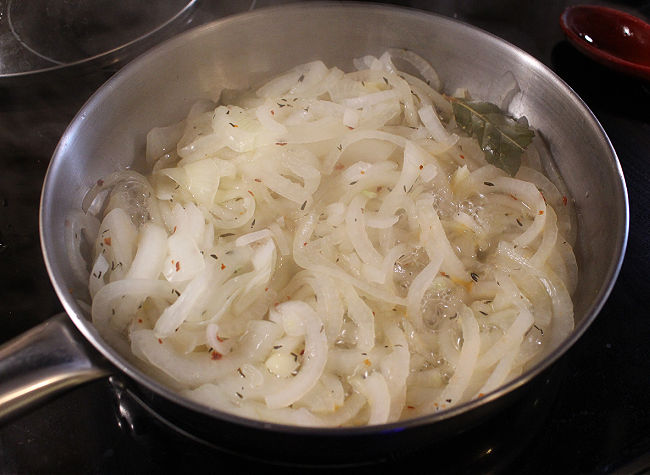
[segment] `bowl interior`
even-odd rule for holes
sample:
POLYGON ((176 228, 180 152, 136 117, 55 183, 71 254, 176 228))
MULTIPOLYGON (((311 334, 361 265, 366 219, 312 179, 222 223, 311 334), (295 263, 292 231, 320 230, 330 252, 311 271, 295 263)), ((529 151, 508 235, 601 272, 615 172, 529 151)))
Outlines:
POLYGON ((81 110, 61 140, 50 166, 42 195, 41 228, 43 247, 50 275, 66 309, 84 335, 119 368, 170 398, 177 397, 137 370, 124 357, 109 347, 88 321, 70 289, 78 287, 72 275, 64 241, 64 221, 69 210, 78 209, 85 193, 97 180, 120 168, 130 166, 144 156, 146 134, 152 127, 171 124, 184 118, 194 101, 204 98, 218 99, 222 89, 243 89, 303 62, 317 59, 351 71, 353 58, 369 54, 378 55, 392 47, 411 49, 432 63, 438 71, 445 91, 451 93, 460 86, 469 89, 474 97, 490 100, 494 89, 508 72, 514 75, 521 90, 509 107, 515 116, 524 115, 544 139, 576 205, 578 217, 578 241, 575 249, 581 278, 574 297, 576 329, 565 343, 533 369, 508 386, 513 388, 555 360, 581 335, 604 303, 620 267, 627 236, 627 198, 622 173, 612 146, 595 118, 577 96, 546 67, 522 51, 489 34, 450 19, 416 11, 389 7, 346 4, 296 4, 227 18, 176 37, 132 62, 100 89, 81 110))

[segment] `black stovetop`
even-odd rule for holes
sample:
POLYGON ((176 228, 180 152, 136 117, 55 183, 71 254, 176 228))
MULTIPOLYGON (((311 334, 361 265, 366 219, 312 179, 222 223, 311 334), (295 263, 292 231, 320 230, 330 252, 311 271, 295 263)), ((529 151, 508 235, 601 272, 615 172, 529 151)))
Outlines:
MULTIPOLYGON (((557 365, 562 382, 536 422, 500 420, 474 430, 472 436, 448 442, 444 447, 446 455, 443 461, 427 450, 387 459, 380 465, 354 469, 355 473, 383 468, 412 470, 418 473, 442 472, 583 473, 637 473, 650 470, 650 320, 648 316, 650 238, 650 84, 611 72, 580 55, 564 40, 557 20, 568 1, 471 0, 403 1, 386 2, 432 11, 476 25, 506 39, 546 63, 577 92, 599 119, 617 151, 628 185, 631 217, 628 249, 619 279, 605 307, 590 328, 557 365)), ((133 398, 110 381, 103 380, 78 388, 0 428, 0 473, 123 473, 176 472, 189 466, 228 473, 287 470, 206 447, 174 431, 149 414, 133 398)), ((38 232, 38 207, 42 181, 55 145, 71 119, 92 92, 116 70, 106 68, 42 85, 0 84, 0 302, 0 343, 5 341, 62 310, 47 277, 40 251, 38 232)), ((228 13, 287 2, 267 0, 226 7, 204 0, 189 22, 188 27, 228 13)), ((599 2, 649 18, 650 1, 599 2)))

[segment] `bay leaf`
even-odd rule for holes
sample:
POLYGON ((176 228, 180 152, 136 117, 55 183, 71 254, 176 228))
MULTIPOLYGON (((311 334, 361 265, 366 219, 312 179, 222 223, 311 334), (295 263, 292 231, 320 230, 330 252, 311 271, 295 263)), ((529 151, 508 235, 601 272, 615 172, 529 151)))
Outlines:
POLYGON ((529 127, 527 119, 523 117, 515 119, 500 109, 497 105, 487 102, 469 101, 459 98, 451 97, 453 112, 458 126, 471 136, 475 137, 484 153, 486 161, 514 176, 517 172, 521 164, 521 156, 534 137, 534 131, 529 127))

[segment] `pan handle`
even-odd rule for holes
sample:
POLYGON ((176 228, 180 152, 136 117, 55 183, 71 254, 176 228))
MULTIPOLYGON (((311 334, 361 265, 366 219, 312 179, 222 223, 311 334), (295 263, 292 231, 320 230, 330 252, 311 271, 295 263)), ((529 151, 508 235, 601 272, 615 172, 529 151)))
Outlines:
POLYGON ((0 346, 0 424, 16 416, 35 404, 44 402, 56 394, 79 385, 108 375, 112 373, 111 367, 82 337, 66 314, 62 313, 55 316, 34 328, 0 346))

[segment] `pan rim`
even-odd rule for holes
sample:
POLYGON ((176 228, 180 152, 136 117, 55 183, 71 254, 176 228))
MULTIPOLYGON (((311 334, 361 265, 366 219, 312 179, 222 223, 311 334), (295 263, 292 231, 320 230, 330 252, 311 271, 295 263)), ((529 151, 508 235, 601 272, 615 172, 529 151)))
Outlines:
POLYGON ((67 128, 55 150, 43 185, 39 218, 41 245, 48 273, 57 294, 70 318, 83 335, 99 352, 128 377, 169 401, 206 416, 261 430, 294 434, 332 436, 348 436, 397 431, 413 427, 431 424, 472 411, 516 390, 541 373, 566 353, 584 333, 604 306, 614 286, 624 260, 629 230, 629 203, 625 179, 616 152, 600 123, 588 107, 572 89, 548 67, 521 49, 494 35, 479 28, 441 15, 398 6, 350 2, 344 4, 332 2, 310 2, 284 5, 250 11, 221 19, 185 32, 153 48, 130 63, 108 80, 84 105, 67 128), (130 77, 135 70, 168 50, 213 30, 225 27, 233 23, 242 22, 253 16, 264 15, 279 11, 306 9, 326 8, 373 10, 383 10, 406 16, 427 16, 430 21, 452 24, 457 28, 469 29, 483 40, 499 44, 511 51, 530 67, 554 81, 581 111, 597 133, 601 143, 608 151, 621 188, 623 224, 622 229, 618 229, 618 247, 615 254, 617 258, 610 265, 599 294, 592 302, 584 316, 571 333, 559 346, 519 376, 479 399, 471 400, 449 409, 418 417, 381 425, 336 428, 306 427, 275 423, 249 419, 202 405, 187 398, 160 383, 139 369, 106 343, 97 330, 80 312, 72 297, 57 278, 58 269, 54 268, 47 249, 54 246, 48 240, 45 229, 46 211, 51 204, 47 202, 52 175, 62 158, 67 139, 86 112, 108 90, 118 87, 130 77))

